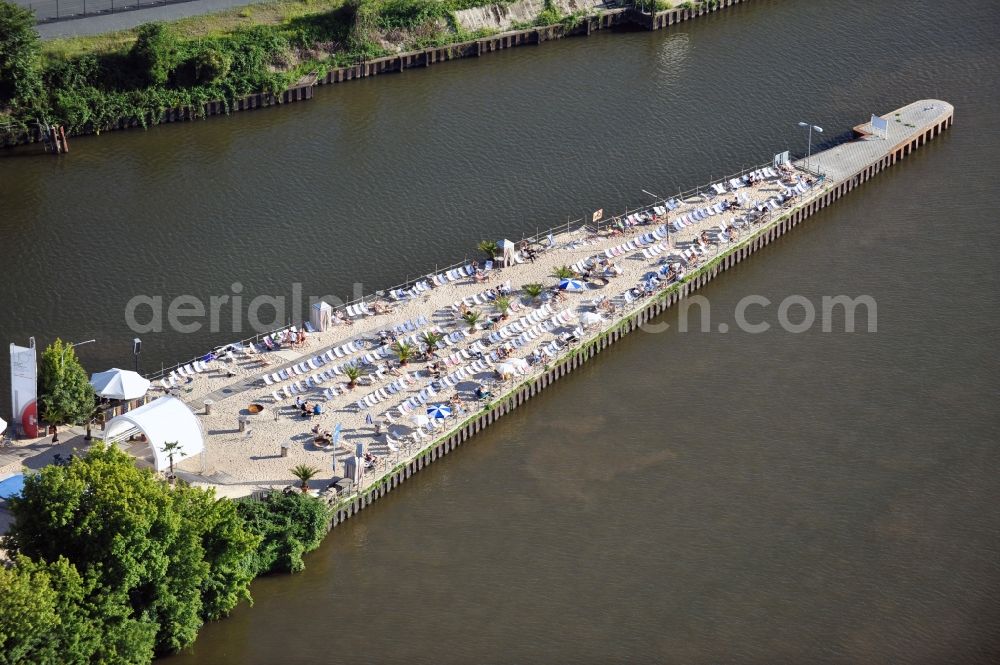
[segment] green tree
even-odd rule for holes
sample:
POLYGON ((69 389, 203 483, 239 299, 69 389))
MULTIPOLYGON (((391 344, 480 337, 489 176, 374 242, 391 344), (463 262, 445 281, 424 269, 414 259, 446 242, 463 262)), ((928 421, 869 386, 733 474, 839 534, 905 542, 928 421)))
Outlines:
POLYGON ((167 24, 159 23, 149 23, 139 26, 137 38, 130 52, 133 65, 144 82, 151 85, 162 85, 166 83, 177 66, 179 59, 179 44, 175 33, 167 24))
POLYGON ((94 412, 95 394, 85 371, 79 362, 72 345, 57 338, 42 354, 40 371, 42 416, 47 422, 59 425, 68 423, 79 424, 88 421, 94 412))
POLYGON ((249 583, 257 573, 252 564, 252 554, 260 544, 260 538, 250 531, 239 516, 234 501, 216 498, 214 490, 207 491, 182 483, 171 492, 176 509, 182 516, 186 524, 199 538, 204 561, 208 564, 208 572, 200 584, 202 605, 201 615, 204 620, 214 620, 224 617, 242 600, 250 601, 249 583))
MULTIPOLYGON (((152 651, 131 650, 132 644, 116 651, 105 648, 111 636, 104 633, 100 595, 96 604, 90 600, 94 585, 92 581, 85 580, 67 559, 61 558, 52 563, 36 562, 22 555, 11 568, 0 567, 0 615, 0 663, 89 663, 98 661, 102 655, 109 661, 145 663, 153 658, 152 651)), ((151 639, 153 632, 147 629, 146 633, 151 639)))
POLYGON ((195 82, 199 84, 206 84, 213 83, 225 77, 229 72, 232 65, 232 59, 229 54, 214 44, 209 43, 199 50, 191 60, 190 64, 195 82))
POLYGON ((249 531, 261 538, 261 544, 253 553, 253 567, 257 575, 272 572, 298 572, 304 568, 303 554, 318 547, 328 530, 330 518, 329 509, 323 501, 307 494, 295 493, 271 492, 263 500, 238 502, 236 508, 249 531))
POLYGON ((40 58, 39 36, 35 28, 35 18, 32 12, 28 9, 4 0, 0 0, 0 109, 7 105, 32 105, 41 93, 40 58))
POLYGON ((101 658, 114 662, 123 658, 122 649, 165 654, 191 644, 203 620, 224 615, 241 598, 248 598, 248 586, 253 573, 249 560, 258 540, 245 530, 235 511, 205 492, 184 486, 171 490, 167 484, 154 478, 150 470, 136 468, 131 458, 115 448, 96 444, 83 459, 75 459, 68 467, 50 466, 27 478, 21 497, 9 500, 14 521, 4 545, 12 552, 48 562, 64 556, 94 586, 87 599, 99 610, 106 636, 104 648, 111 652, 101 658))

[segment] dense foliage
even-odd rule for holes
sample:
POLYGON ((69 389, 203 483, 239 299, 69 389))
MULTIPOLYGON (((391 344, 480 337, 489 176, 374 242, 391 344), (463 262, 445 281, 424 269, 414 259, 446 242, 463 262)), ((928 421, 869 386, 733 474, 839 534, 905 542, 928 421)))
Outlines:
POLYGON ((236 507, 248 530, 261 538, 261 543, 253 555, 253 568, 257 574, 276 572, 298 572, 304 568, 303 554, 318 547, 326 533, 330 517, 327 507, 320 501, 306 494, 287 492, 282 493, 274 492, 261 501, 242 502, 236 507))
POLYGON ((0 613, 0 635, 34 655, 30 662, 148 662, 154 654, 171 652, 192 643, 203 621, 225 616, 241 599, 249 599, 249 583, 255 575, 250 560, 260 539, 244 526, 232 501, 215 499, 214 493, 184 486, 172 487, 154 478, 149 470, 139 470, 130 457, 114 448, 97 445, 83 459, 74 459, 69 466, 49 466, 26 478, 22 496, 10 500, 14 521, 4 545, 20 558, 11 580, 22 588, 33 588, 44 601, 31 611, 41 613, 36 623, 28 624, 16 620, 17 613, 0 613), (71 620, 80 639, 58 652, 79 654, 75 658, 45 659, 30 628, 58 637, 63 622, 71 620), (54 624, 47 614, 49 606, 57 619, 54 624), (76 614, 63 610, 71 604, 76 614))
POLYGON ((28 9, 6 2, 0 2, 0 110, 9 105, 17 105, 29 108, 40 93, 39 56, 39 39, 34 27, 34 15, 28 9))
POLYGON ((113 447, 96 444, 84 458, 76 458, 67 466, 49 466, 26 478, 22 496, 10 500, 14 522, 3 543, 15 565, 0 570, 0 664, 148 663, 157 655, 172 652, 191 644, 203 622, 224 617, 242 600, 249 600, 249 582, 258 574, 303 570, 302 554, 316 548, 327 532, 330 511, 321 500, 298 493, 273 493, 260 501, 234 502, 183 484, 172 486, 135 466, 133 459, 113 447))
MULTIPOLYGON (((218 15, 194 18, 175 24, 148 24, 118 36, 69 40, 74 49, 47 42, 42 56, 29 14, 7 0, 0 0, 0 126, 5 119, 12 128, 27 128, 37 122, 65 125, 69 132, 102 131, 123 122, 145 126, 159 122, 168 108, 190 107, 199 114, 207 101, 228 103, 257 92, 279 92, 310 74, 323 75, 327 70, 400 51, 457 42, 490 33, 465 33, 455 18, 454 11, 512 0, 279 0, 218 15), (261 22, 238 20, 240 16, 254 17, 258 11, 267 19, 261 22), (226 27, 216 30, 214 20, 226 27)), ((545 20, 558 20, 561 16, 548 4, 545 20)))
POLYGON ((95 409, 95 394, 85 371, 76 356, 72 345, 58 339, 42 352, 40 374, 40 379, 42 416, 47 422, 59 425, 68 423, 79 424, 88 421, 95 409))

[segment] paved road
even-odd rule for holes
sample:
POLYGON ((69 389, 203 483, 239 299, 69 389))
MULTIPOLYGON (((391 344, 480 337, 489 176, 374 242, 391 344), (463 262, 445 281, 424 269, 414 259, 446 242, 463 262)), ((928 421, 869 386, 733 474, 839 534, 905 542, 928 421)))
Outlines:
POLYGON ((33 9, 40 19, 81 15, 85 12, 92 14, 99 11, 104 13, 91 16, 40 24, 37 29, 43 40, 64 36, 90 35, 130 28, 146 22, 177 19, 211 12, 233 7, 259 3, 268 0, 191 0, 187 1, 165 0, 12 0, 17 4, 33 9))

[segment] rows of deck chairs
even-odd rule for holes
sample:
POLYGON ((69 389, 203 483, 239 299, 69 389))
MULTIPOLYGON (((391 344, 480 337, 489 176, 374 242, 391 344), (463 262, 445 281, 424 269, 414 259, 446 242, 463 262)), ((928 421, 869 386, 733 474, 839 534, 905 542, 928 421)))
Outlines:
MULTIPOLYGON (((522 328, 519 334, 515 337, 506 339, 505 347, 509 349, 516 349, 521 347, 536 339, 541 335, 566 325, 571 321, 573 315, 571 311, 565 310, 558 313, 546 321, 536 322, 529 327, 522 328)), ((489 354, 490 359, 496 362, 500 360, 498 351, 494 351, 489 354)))
MULTIPOLYGON (((385 386, 377 389, 358 400, 356 404, 359 410, 369 408, 405 390, 417 379, 408 373, 394 380, 385 386)), ((376 374, 380 373, 377 369, 376 374)))
POLYGON ((392 328, 391 330, 395 335, 400 336, 410 333, 416 332, 419 329, 429 324, 429 320, 425 315, 420 315, 415 318, 408 320, 392 328))
POLYGON ((720 214, 729 209, 730 205, 728 201, 722 201, 709 206, 705 206, 675 218, 671 223, 675 230, 679 231, 685 227, 695 224, 718 214, 720 214))
POLYGON ((516 321, 488 333, 487 338, 490 343, 495 343, 524 331, 528 327, 532 326, 551 314, 553 310, 551 304, 546 303, 526 316, 516 321))
MULTIPOLYGON (((751 172, 755 180, 776 179, 782 175, 770 167, 765 167, 751 172)), ((743 176, 729 179, 728 184, 731 192, 749 185, 751 173, 743 176)), ((713 184, 713 189, 716 193, 725 194, 726 190, 725 186, 721 183, 713 184)))
POLYGON ((492 288, 465 298, 454 302, 450 307, 456 313, 460 311, 463 304, 468 307, 487 305, 495 300, 497 290, 510 292, 511 288, 511 281, 508 280, 498 288, 492 288))
POLYGON ((438 392, 447 388, 455 388, 462 381, 475 374, 490 371, 490 364, 484 359, 476 359, 467 365, 459 368, 445 376, 431 382, 430 387, 438 392))
POLYGON ((200 360, 196 360, 192 362, 172 370, 168 376, 160 380, 161 385, 166 391, 178 387, 182 381, 189 381, 199 374, 210 371, 211 368, 207 362, 200 360))
MULTIPOLYGON (((471 263, 462 267, 449 270, 439 274, 428 275, 426 279, 420 281, 405 289, 393 289, 388 292, 392 300, 403 301, 421 296, 435 286, 439 287, 471 278, 476 274, 476 269, 471 263)), ((494 268, 494 261, 486 261, 482 267, 483 273, 490 273, 494 268)))

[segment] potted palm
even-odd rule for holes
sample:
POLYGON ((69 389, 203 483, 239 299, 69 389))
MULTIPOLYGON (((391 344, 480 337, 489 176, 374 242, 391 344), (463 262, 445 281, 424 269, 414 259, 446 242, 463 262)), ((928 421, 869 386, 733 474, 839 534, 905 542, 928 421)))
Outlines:
POLYGON ((400 341, 394 345, 393 350, 396 354, 401 366, 406 366, 413 355, 415 350, 413 346, 404 342, 400 341))
POLYGON ((174 473, 174 457, 179 456, 183 457, 187 454, 182 450, 178 441, 172 442, 165 442, 160 450, 167 455, 169 463, 168 481, 172 482, 176 477, 174 473))
POLYGON ((542 284, 538 283, 530 283, 522 286, 522 291, 531 301, 538 299, 543 292, 544 288, 542 284))
POLYGON ((480 312, 475 311, 470 311, 463 314, 462 318, 469 326, 469 331, 472 332, 476 330, 477 325, 481 318, 480 312))
POLYGON ((357 384, 358 379, 361 375, 361 370, 356 366, 350 365, 345 367, 343 371, 348 380, 348 388, 353 389, 357 384))
POLYGON ((291 469, 291 474, 301 482, 301 489, 303 493, 309 492, 309 481, 314 477, 319 474, 319 469, 303 464, 301 464, 291 469))
POLYGON ((433 331, 427 331, 422 336, 422 342, 427 345, 427 351, 428 355, 433 355, 439 342, 443 339, 443 335, 433 331))
POLYGON ((487 256, 487 260, 493 260, 499 251, 499 245, 496 241, 483 240, 477 244, 477 249, 482 252, 487 256))
POLYGON ((511 299, 502 295, 494 300, 494 306, 501 316, 502 319, 507 319, 511 304, 511 299))

